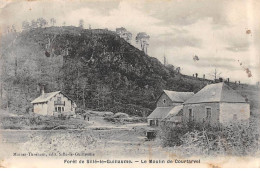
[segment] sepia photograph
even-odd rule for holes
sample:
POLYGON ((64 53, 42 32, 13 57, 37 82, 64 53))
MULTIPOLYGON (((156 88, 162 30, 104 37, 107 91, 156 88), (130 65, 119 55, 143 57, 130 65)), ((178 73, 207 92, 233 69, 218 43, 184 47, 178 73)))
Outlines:
POLYGON ((254 0, 76 0, 0 0, 0 168, 75 168, 220 168, 260 168, 260 163, 260 33, 260 1, 254 0))

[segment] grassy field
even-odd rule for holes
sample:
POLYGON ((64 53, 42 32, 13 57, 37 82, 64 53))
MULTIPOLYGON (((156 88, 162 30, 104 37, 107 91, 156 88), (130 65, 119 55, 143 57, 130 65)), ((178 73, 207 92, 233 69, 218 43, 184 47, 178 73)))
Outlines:
MULTIPOLYGON (((13 143, 17 144, 19 147, 19 151, 15 147, 13 152, 26 153, 26 152, 41 153, 49 154, 52 153, 90 153, 94 154, 97 158, 104 157, 110 157, 114 155, 118 157, 128 156, 127 157, 145 156, 149 155, 149 151, 148 147, 150 146, 150 151, 153 142, 145 141, 144 135, 146 134, 142 131, 132 130, 126 130, 119 129, 115 130, 80 130, 66 131, 62 130, 56 131, 27 131, 13 132, 7 131, 1 132, 3 139, 4 143, 8 144, 13 143), (16 134, 14 137, 14 133, 16 134)), ((153 145, 153 148, 157 148, 157 146, 153 145)), ((10 154, 13 153, 9 150, 10 154)))
MULTIPOLYGON (((43 117, 43 116, 36 120, 35 123, 31 124, 32 116, 21 117, 14 114, 8 114, 6 113, 1 116, 1 122, 2 128, 0 132, 1 138, 1 146, 6 148, 0 148, 0 154, 12 155, 14 153, 24 153, 28 152, 49 154, 54 153, 58 154, 69 153, 85 153, 92 154, 97 158, 120 157, 129 157, 131 158, 149 156, 155 156, 160 157, 158 154, 158 147, 160 147, 159 141, 146 141, 146 133, 147 125, 145 122, 131 123, 112 122, 105 120, 103 116, 97 115, 91 115, 89 121, 82 119, 78 119, 72 118, 68 120, 60 120, 57 118, 43 117), (63 125, 62 129, 56 129, 59 125, 63 125)), ((165 158, 165 153, 162 151, 160 156, 165 158)))
POLYGON ((6 129, 27 130, 41 130, 62 129, 82 129, 88 127, 90 124, 81 119, 77 118, 63 119, 65 120, 56 117, 50 116, 44 116, 34 114, 32 115, 27 114, 29 115, 11 115, 7 116, 5 115, 1 115, 0 120, 0 126, 2 129, 6 129))
POLYGON ((53 157, 61 157, 59 154, 77 153, 82 154, 84 153, 93 154, 92 158, 102 159, 101 158, 107 159, 112 157, 117 158, 125 157, 126 158, 150 157, 163 158, 167 157, 164 150, 158 151, 160 147, 160 141, 147 141, 145 135, 147 127, 145 123, 116 125, 109 123, 104 124, 103 127, 97 126, 107 121, 99 121, 103 119, 99 117, 93 119, 92 126, 86 129, 62 130, 0 130, 2 146, 7 148, 1 148, 0 154, 12 155, 14 153, 25 153, 29 152, 36 153, 43 153, 48 155, 53 153, 58 155, 53 157))

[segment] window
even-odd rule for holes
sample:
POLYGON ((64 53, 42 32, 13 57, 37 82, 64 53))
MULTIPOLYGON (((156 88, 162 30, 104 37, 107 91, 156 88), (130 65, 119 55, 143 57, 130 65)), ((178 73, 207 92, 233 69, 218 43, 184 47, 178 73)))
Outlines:
POLYGON ((154 120, 150 120, 150 126, 154 126, 155 125, 155 121, 154 120))
POLYGON ((211 118, 211 108, 208 108, 207 106, 206 111, 206 116, 207 120, 210 120, 211 118))
POLYGON ((57 107, 55 107, 55 112, 57 112, 57 107))
POLYGON ((64 107, 62 107, 62 111, 64 111, 64 107))
POLYGON ((212 112, 212 109, 210 107, 206 107, 206 123, 209 124, 210 124, 212 112))
POLYGON ((166 100, 164 98, 163 101, 164 105, 166 102, 166 100))
POLYGON ((157 119, 155 122, 156 127, 157 125, 158 127, 159 122, 157 119))
POLYGON ((189 109, 189 122, 190 122, 194 121, 194 117, 192 109, 189 109))
POLYGON ((57 97, 57 101, 60 102, 61 102, 61 97, 57 97))

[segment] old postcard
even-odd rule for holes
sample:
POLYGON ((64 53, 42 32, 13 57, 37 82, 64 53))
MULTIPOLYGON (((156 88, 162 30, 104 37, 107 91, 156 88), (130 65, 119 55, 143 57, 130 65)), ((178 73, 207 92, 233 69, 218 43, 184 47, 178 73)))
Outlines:
POLYGON ((260 167, 260 141, 259 136, 260 110, 259 97, 260 81, 259 77, 260 37, 260 1, 254 0, 95 0, 0 0, 0 152, 0 167, 89 167, 155 167, 159 168, 238 167, 260 167))

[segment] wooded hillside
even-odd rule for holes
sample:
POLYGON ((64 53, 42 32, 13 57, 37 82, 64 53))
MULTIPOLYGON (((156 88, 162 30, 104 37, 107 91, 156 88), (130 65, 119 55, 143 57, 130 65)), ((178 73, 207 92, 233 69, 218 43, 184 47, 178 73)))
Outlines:
POLYGON ((189 91, 196 92, 211 81, 183 75, 175 70, 173 66, 164 66, 155 58, 147 55, 118 36, 115 32, 104 30, 83 29, 78 27, 65 26, 61 27, 37 28, 17 33, 10 33, 1 37, 1 107, 19 113, 27 113, 31 110, 31 106, 30 102, 35 98, 40 95, 39 85, 44 85, 46 92, 61 90, 74 100, 78 107, 100 110, 106 110, 114 112, 125 112, 131 115, 148 115, 155 107, 155 102, 163 89, 179 91, 189 91))

